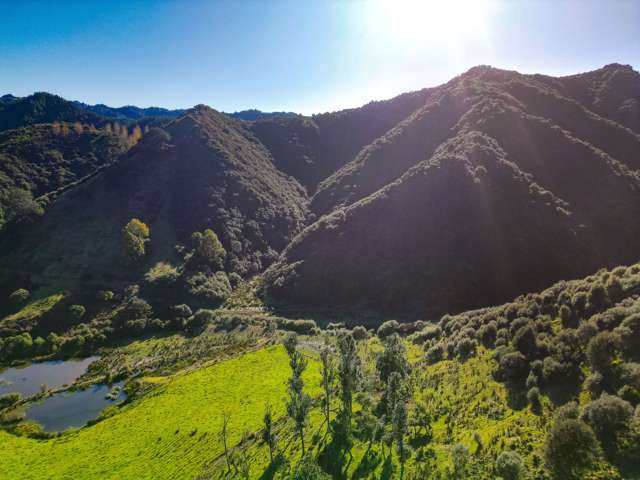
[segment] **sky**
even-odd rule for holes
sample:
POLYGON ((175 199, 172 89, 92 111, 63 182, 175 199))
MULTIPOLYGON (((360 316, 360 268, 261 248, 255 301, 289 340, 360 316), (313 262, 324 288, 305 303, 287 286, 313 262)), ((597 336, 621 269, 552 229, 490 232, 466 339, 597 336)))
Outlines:
POLYGON ((48 91, 68 99, 114 106, 131 105, 185 108, 201 103, 229 112, 252 108, 309 114, 360 106, 370 101, 386 99, 407 91, 438 85, 478 64, 530 73, 564 75, 592 70, 614 62, 640 67, 640 1, 610 0, 551 1, 361 0, 338 1, 290 0, 186 0, 30 1, 0 0, 0 94, 28 95, 36 91, 48 91))

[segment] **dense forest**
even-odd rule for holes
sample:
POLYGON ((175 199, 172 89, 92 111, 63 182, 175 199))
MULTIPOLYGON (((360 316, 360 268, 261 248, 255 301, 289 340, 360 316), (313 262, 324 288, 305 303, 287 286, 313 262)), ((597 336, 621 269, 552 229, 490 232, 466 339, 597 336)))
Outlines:
POLYGON ((640 74, 627 65, 612 64, 591 72, 565 77, 532 76, 480 65, 444 84, 352 109, 309 116, 252 110, 227 115, 202 104, 187 110, 88 105, 45 93, 0 97, 0 427, 0 478, 39 478, 50 467, 50 478, 195 478, 325 478, 632 479, 640 476, 640 222, 640 74), (80 428, 51 432, 28 416, 33 404, 107 384, 110 398, 127 397, 80 428), (98 355, 83 374, 64 386, 43 386, 34 394, 3 393, 3 371, 34 361, 61 360, 98 355))

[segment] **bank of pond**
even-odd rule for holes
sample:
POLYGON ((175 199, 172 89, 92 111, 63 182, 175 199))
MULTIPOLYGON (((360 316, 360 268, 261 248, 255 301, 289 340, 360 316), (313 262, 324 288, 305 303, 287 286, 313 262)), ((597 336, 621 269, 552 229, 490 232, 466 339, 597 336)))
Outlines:
MULTIPOLYGON (((82 388, 65 390, 45 396, 34 401, 29 401, 17 407, 24 413, 24 419, 38 423, 44 432, 58 432, 71 428, 82 427, 88 422, 97 418, 105 408, 123 402, 126 398, 123 381, 112 385, 102 384, 93 384, 82 388)), ((34 363, 24 366, 13 367, 0 371, 0 396, 16 392, 23 398, 32 397, 44 391, 58 390, 72 384, 86 372, 90 364, 100 357, 94 356, 81 359, 57 360, 34 363)))

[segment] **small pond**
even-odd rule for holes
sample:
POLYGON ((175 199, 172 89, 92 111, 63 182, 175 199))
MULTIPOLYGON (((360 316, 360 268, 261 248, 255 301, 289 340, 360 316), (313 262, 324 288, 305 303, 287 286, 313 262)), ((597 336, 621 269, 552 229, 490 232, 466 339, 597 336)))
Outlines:
POLYGON ((100 357, 94 356, 81 359, 48 361, 37 363, 33 363, 23 367, 13 367, 0 372, 0 395, 10 392, 19 392, 23 397, 33 395, 40 392, 41 385, 45 384, 51 389, 59 388, 63 385, 72 383, 85 372, 88 366, 100 357))
POLYGON ((127 398, 123 388, 125 382, 120 382, 113 385, 93 385, 83 390, 71 391, 58 393, 26 407, 26 418, 40 423, 45 432, 57 432, 73 427, 80 427, 84 425, 90 420, 97 418, 102 410, 109 406, 119 404, 127 398))

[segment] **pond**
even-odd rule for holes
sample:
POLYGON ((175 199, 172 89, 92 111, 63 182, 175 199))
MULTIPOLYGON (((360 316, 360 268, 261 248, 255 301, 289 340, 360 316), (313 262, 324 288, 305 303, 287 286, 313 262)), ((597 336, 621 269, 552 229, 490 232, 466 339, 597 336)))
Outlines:
POLYGON ((33 395, 40 392, 41 385, 45 384, 51 389, 57 388, 63 385, 72 383, 85 372, 90 363, 98 359, 100 357, 94 356, 81 359, 76 359, 33 363, 23 367, 13 367, 0 372, 0 395, 10 392, 19 392, 23 397, 33 395))
POLYGON ((102 410, 109 406, 119 404, 127 398, 123 388, 124 382, 120 382, 111 386, 107 385, 93 385, 83 390, 71 391, 58 393, 26 407, 26 418, 40 423, 45 432, 57 432, 73 427, 82 427, 90 420, 97 418, 102 410))

